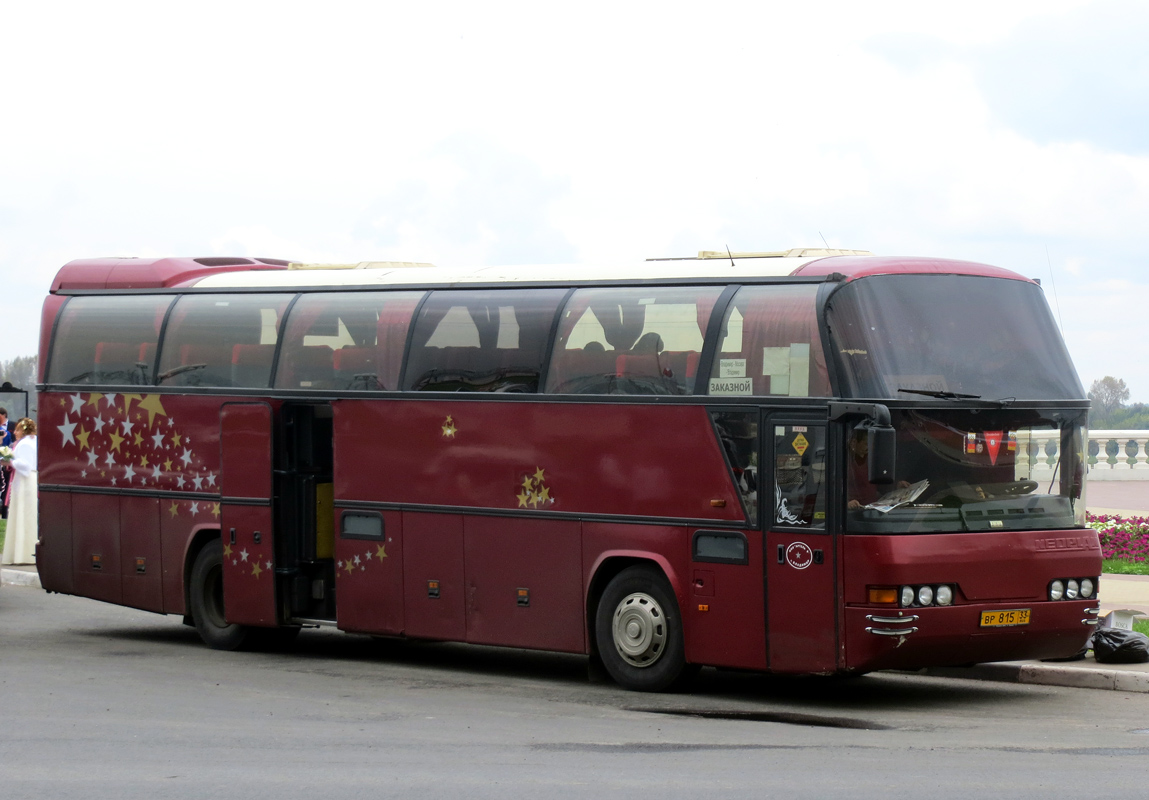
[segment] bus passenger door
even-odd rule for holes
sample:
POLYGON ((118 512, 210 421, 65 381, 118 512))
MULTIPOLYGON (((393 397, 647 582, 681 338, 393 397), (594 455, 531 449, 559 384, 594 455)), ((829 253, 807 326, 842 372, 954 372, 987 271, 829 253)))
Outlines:
POLYGON ((272 626, 277 624, 274 557, 272 491, 273 482, 272 443, 273 410, 266 402, 224 403, 220 412, 221 475, 221 532, 223 548, 223 586, 225 615, 228 622, 258 626, 272 626))
POLYGON ((760 494, 766 532, 766 587, 768 662, 771 672, 831 672, 837 668, 836 568, 834 537, 828 532, 827 429, 825 418, 778 413, 765 416, 763 450, 768 455, 761 478, 760 494))

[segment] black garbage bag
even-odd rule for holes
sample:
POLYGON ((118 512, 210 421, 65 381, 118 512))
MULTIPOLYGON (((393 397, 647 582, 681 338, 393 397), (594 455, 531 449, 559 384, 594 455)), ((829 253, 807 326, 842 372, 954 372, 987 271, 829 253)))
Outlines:
POLYGON ((1092 637, 1095 660, 1101 663, 1140 663, 1149 662, 1149 637, 1139 632, 1116 628, 1100 628, 1095 630, 1092 637))

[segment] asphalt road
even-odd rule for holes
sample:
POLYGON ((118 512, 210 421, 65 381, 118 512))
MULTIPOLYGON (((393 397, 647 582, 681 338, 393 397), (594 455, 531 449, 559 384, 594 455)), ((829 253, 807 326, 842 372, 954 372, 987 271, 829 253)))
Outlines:
POLYGON ((586 680, 585 658, 443 644, 386 643, 326 630, 304 632, 292 654, 209 651, 180 620, 7 585, 0 592, 0 798, 195 798, 493 797, 779 797, 954 798, 1145 797, 1149 792, 1149 695, 944 679, 889 673, 848 680, 776 678, 705 670, 689 695, 642 695, 586 680))

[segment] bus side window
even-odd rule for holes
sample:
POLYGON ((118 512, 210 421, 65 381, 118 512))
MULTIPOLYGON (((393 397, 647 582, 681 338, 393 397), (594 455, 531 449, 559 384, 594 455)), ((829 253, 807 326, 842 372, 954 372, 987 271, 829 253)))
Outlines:
POLYGON ((272 364, 270 354, 277 341, 279 324, 291 295, 275 294, 205 295, 184 295, 177 302, 170 316, 161 349, 158 382, 165 386, 246 387, 266 388, 269 384, 272 364))
POLYGON ((537 392, 545 349, 557 308, 565 292, 560 290, 435 291, 423 306, 415 323, 404 381, 404 389, 420 391, 448 391, 537 392))
POLYGON ((740 289, 728 308, 722 331, 722 340, 712 368, 708 389, 710 395, 830 396, 827 368, 816 317, 816 285, 779 284, 760 286, 747 286, 740 289))
POLYGON ((72 297, 62 311, 50 359, 48 382, 64 384, 148 385, 152 383, 155 348, 164 315, 172 300, 170 295, 72 297))
POLYGON ((706 327, 721 291, 719 287, 630 287, 607 289, 585 289, 574 292, 564 311, 552 356, 546 391, 550 393, 597 394, 681 395, 693 392, 706 327))
POLYGON ((754 524, 758 517, 758 482, 759 478, 758 437, 758 409, 710 411, 714 426, 737 488, 742 498, 748 520, 754 524))
POLYGON ((321 292, 301 296, 292 308, 286 325, 275 382, 277 389, 397 390, 403 351, 412 314, 423 292, 321 292))

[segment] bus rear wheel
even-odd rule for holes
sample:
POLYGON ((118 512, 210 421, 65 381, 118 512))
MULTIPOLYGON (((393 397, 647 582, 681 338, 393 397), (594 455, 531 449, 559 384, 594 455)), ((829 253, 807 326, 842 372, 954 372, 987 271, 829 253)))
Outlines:
POLYGON ((190 611, 195 626, 203 641, 215 650, 237 650, 243 648, 251 638, 252 631, 247 626, 227 623, 224 611, 222 557, 223 550, 221 540, 213 540, 202 548, 195 559, 190 576, 190 611))
POLYGON ((646 566, 635 566, 623 570, 609 582, 600 600, 596 614, 595 634, 600 658, 611 677, 624 688, 642 691, 662 691, 675 688, 691 674, 685 662, 682 627, 677 604, 670 586, 659 570, 646 566))

